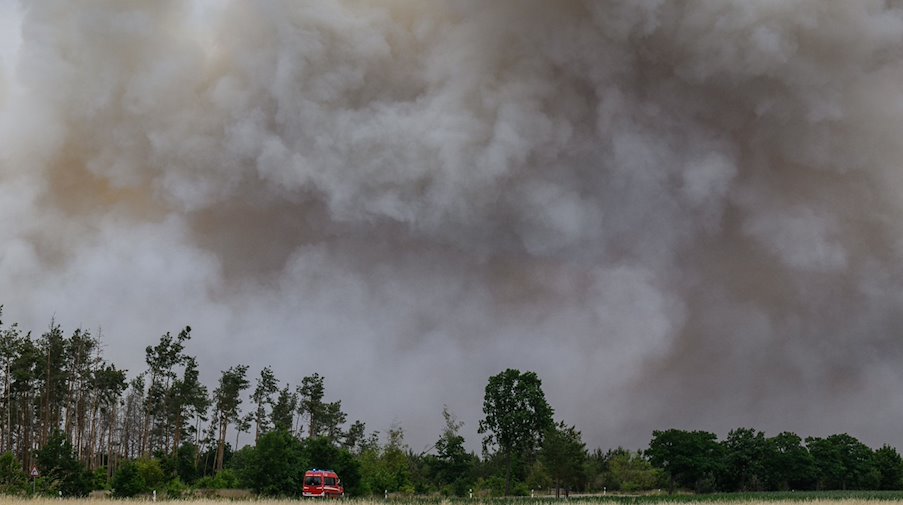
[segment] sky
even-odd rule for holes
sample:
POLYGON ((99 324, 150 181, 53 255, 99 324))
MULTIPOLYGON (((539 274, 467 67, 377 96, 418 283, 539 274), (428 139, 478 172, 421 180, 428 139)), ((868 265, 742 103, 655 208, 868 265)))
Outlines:
POLYGON ((818 436, 847 432, 872 446, 903 444, 899 430, 903 347, 903 170, 903 2, 871 0, 584 0, 431 0, 91 1, 0 0, 0 297, 4 319, 40 334, 53 318, 68 331, 81 327, 102 335, 105 357, 134 374, 143 369, 144 347, 189 324, 203 377, 211 386, 228 366, 247 363, 253 376, 270 364, 284 385, 316 372, 326 377, 327 400, 341 399, 348 415, 381 432, 400 424, 413 450, 427 449, 441 433, 443 404, 462 420, 469 447, 477 450, 483 391, 488 377, 509 367, 537 371, 557 418, 580 429, 589 447, 645 447, 654 429, 704 429, 723 435, 740 426, 818 436))

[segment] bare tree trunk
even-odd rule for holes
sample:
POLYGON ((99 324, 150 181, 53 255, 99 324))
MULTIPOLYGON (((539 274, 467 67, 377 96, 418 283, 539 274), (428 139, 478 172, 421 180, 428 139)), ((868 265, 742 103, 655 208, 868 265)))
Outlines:
POLYGON ((72 370, 69 379, 67 391, 65 425, 65 431, 70 441, 74 441, 73 425, 75 422, 75 403, 76 385, 77 381, 76 372, 80 364, 79 359, 81 348, 81 342, 79 338, 79 343, 74 352, 74 356, 72 366, 72 370))
POLYGON ((95 457, 97 453, 99 420, 98 418, 99 410, 99 399, 95 396, 93 399, 92 412, 90 418, 90 425, 87 457, 89 461, 89 469, 94 470, 97 464, 95 457))
POLYGON ((13 429, 11 421, 12 417, 11 391, 10 372, 10 364, 7 360, 5 385, 6 387, 6 396, 7 418, 6 430, 7 436, 7 441, 5 449, 7 451, 12 451, 12 433, 13 429))
POLYGON ((223 469, 224 461, 224 450, 225 446, 226 434, 228 423, 226 419, 222 419, 220 422, 220 429, 218 445, 217 450, 217 455, 215 463, 215 472, 219 472, 223 469))
POLYGON ((177 453, 181 443, 182 429, 182 416, 181 412, 177 412, 175 423, 175 429, 173 437, 173 445, 172 452, 174 455, 177 453))
POLYGON ((44 447, 49 437, 49 431, 51 419, 50 410, 52 390, 51 362, 52 346, 48 338, 45 384, 45 393, 42 399, 42 415, 43 425, 41 430, 40 445, 44 447))
POLYGON ((110 406, 107 439, 107 473, 108 479, 112 479, 114 468, 114 463, 113 436, 116 423, 116 414, 117 408, 115 404, 110 406))
POLYGON ((32 404, 30 394, 26 394, 23 410, 23 414, 24 436, 22 445, 23 461, 23 465, 27 472, 30 468, 32 463, 31 458, 33 440, 32 437, 32 414, 31 416, 32 404))

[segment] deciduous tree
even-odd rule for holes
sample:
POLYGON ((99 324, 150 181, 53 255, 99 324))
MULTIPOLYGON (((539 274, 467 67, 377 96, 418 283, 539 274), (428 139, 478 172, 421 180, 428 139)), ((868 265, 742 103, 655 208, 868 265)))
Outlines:
POLYGON ((542 443, 543 436, 549 428, 553 426, 553 410, 546 401, 539 377, 533 372, 521 372, 515 369, 508 369, 489 378, 485 391, 483 407, 484 417, 479 424, 478 432, 483 435, 483 450, 487 453, 490 447, 495 447, 505 460, 506 473, 505 482, 505 495, 510 494, 512 459, 515 455, 523 456, 532 454, 542 443))

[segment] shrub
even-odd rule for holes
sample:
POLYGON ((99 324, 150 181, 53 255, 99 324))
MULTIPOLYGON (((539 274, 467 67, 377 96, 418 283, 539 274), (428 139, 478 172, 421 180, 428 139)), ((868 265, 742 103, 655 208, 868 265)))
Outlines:
POLYGON ((137 469, 144 481, 146 490, 152 490, 161 488, 165 482, 166 478, 159 461, 154 459, 141 459, 136 462, 137 469))
POLYGON ((22 469, 20 464, 12 453, 7 452, 0 455, 0 494, 18 494, 23 492, 27 487, 27 476, 22 469))
POLYGON ((112 482, 114 496, 119 497, 132 497, 138 494, 145 492, 147 488, 145 481, 137 465, 133 462, 127 462, 119 467, 114 476, 112 482))
POLYGON ((180 498, 184 496, 189 490, 189 488, 177 478, 171 480, 164 486, 163 491, 168 498, 180 498))

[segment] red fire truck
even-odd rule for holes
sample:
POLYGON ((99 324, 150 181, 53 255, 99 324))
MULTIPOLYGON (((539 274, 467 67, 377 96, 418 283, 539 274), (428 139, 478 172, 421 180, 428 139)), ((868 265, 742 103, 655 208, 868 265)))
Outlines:
POLYGON ((303 497, 339 498, 344 496, 344 489, 339 478, 335 472, 331 470, 313 469, 306 472, 304 476, 303 487, 303 497))

